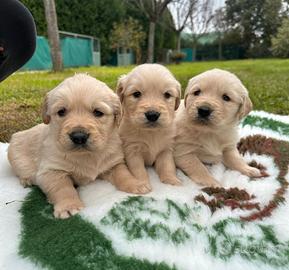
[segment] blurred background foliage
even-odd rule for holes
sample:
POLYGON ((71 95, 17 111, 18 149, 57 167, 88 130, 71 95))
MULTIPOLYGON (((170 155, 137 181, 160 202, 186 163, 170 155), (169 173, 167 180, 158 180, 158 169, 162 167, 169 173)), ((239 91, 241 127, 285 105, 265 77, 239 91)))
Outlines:
MULTIPOLYGON (((142 27, 143 31, 147 34, 149 25, 147 19, 141 11, 126 1, 120 0, 62 0, 55 0, 56 6, 59 30, 94 36, 100 39, 101 45, 101 49, 102 63, 105 64, 109 62, 113 48, 110 46, 111 42, 112 32, 114 24, 120 23, 126 20, 130 17, 138 21, 142 27)), ((155 50, 156 60, 162 56, 163 48, 169 48, 174 47, 175 41, 174 31, 172 29, 174 24, 172 15, 167 8, 156 27, 155 46, 155 50)), ((21 0, 31 12, 35 20, 38 35, 47 36, 46 30, 47 28, 44 12, 44 5, 42 0, 21 0)), ((142 49, 143 53, 142 57, 142 61, 145 61, 146 57, 146 50, 147 40, 142 45, 142 49)))

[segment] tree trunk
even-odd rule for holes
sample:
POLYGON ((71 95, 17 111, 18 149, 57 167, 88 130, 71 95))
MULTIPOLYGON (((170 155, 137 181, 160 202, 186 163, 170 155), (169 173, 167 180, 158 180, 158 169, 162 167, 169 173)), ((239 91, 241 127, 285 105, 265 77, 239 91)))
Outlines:
POLYGON ((181 52, 181 32, 178 31, 177 34, 177 49, 176 47, 177 51, 177 52, 181 52))
POLYGON ((155 27, 156 23, 154 21, 150 21, 149 30, 148 46, 148 50, 147 61, 149 63, 153 63, 154 59, 154 45, 155 31, 155 27))
POLYGON ((54 0, 44 0, 45 14, 46 19, 47 23, 48 37, 51 49, 51 53, 53 65, 53 70, 56 71, 61 71, 63 67, 62 63, 62 59, 60 43, 58 30, 57 17, 56 11, 55 4, 54 0))

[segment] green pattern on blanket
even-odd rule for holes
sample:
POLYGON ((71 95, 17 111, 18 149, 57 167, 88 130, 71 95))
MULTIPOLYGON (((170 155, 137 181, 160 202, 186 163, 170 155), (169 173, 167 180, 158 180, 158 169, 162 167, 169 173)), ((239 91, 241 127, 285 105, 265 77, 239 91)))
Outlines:
MULTIPOLYGON (((123 228, 128 240, 151 238, 155 240, 162 238, 162 240, 170 241, 175 244, 184 243, 190 236, 183 225, 175 230, 167 226, 164 222, 174 217, 176 223, 181 223, 186 222, 190 217, 192 211, 187 204, 180 205, 168 199, 163 202, 159 202, 153 198, 136 196, 133 197, 129 197, 121 203, 112 208, 109 212, 107 216, 100 221, 104 225, 115 225, 119 228, 123 228), (150 217, 155 217, 160 221, 156 223, 152 223, 150 217), (148 217, 145 219, 138 216, 144 214, 148 217), (165 207, 165 209, 161 209, 165 207)), ((199 226, 196 224, 190 224, 195 230, 199 231, 199 226)))
POLYGON ((289 266, 289 242, 277 238, 276 233, 273 226, 267 226, 259 224, 254 224, 254 225, 242 222, 238 220, 225 219, 225 220, 219 222, 213 226, 212 234, 209 234, 209 238, 212 255, 226 260, 237 254, 250 261, 255 260, 274 266, 289 266), (231 232, 229 227, 233 224, 238 227, 234 229, 234 233, 231 232), (254 233, 250 232, 251 229, 254 233))
MULTIPOLYGON (((101 221, 101 225, 114 227, 124 233, 129 241, 140 239, 160 240, 179 245, 189 242, 194 243, 200 237, 206 236, 209 248, 206 250, 213 256, 226 260, 235 255, 239 255, 250 261, 259 261, 274 266, 289 266, 289 242, 278 239, 272 226, 255 223, 249 223, 229 218, 221 221, 209 227, 202 226, 198 221, 204 206, 197 204, 191 206, 174 202, 170 200, 156 200, 149 197, 133 196, 115 205, 101 221), (236 226, 234 232, 229 229, 232 225, 236 226), (172 228, 171 224, 172 220, 176 227, 172 228)), ((57 220, 53 218, 51 205, 48 204, 44 195, 39 189, 33 188, 21 209, 23 229, 20 250, 21 255, 52 269, 170 269, 166 264, 152 264, 145 260, 140 260, 117 255, 113 249, 109 240, 93 225, 77 216, 64 220, 57 220)))
POLYGON ((194 243, 201 235, 206 237, 209 244, 209 251, 212 255, 226 260, 235 255, 239 255, 251 261, 257 260, 275 266, 282 266, 289 265, 289 242, 278 239, 272 226, 255 223, 249 223, 234 219, 228 218, 210 226, 205 227, 201 226, 199 220, 203 210, 201 204, 195 204, 191 206, 174 202, 171 200, 158 200, 148 197, 135 196, 137 197, 130 197, 115 205, 101 221, 104 226, 111 226, 123 232, 126 236, 128 241, 143 239, 160 240, 172 243, 178 245, 186 244, 186 242, 194 243), (234 233, 230 228, 231 224, 235 226, 234 233))
POLYGON ((269 118, 256 116, 252 115, 249 115, 242 121, 241 126, 243 126, 248 125, 257 127, 270 130, 275 131, 281 134, 282 135, 289 135, 289 125, 285 123, 275 120, 269 118))
POLYGON ((149 270, 147 269, 167 270, 171 269, 164 263, 159 263, 152 264, 145 260, 140 260, 117 255, 111 246, 111 242, 92 224, 84 220, 78 215, 65 220, 60 220, 53 217, 52 207, 48 204, 45 195, 37 188, 33 188, 27 197, 21 208, 22 220, 22 237, 20 247, 20 254, 25 257, 29 257, 34 262, 50 269, 60 270, 69 269, 85 270, 96 269, 132 269, 130 270, 140 269, 149 270))

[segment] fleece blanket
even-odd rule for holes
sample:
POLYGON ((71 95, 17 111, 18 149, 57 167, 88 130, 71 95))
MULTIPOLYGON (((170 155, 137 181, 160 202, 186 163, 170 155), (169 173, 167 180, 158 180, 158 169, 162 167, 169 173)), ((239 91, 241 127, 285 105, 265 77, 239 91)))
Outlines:
POLYGON ((208 166, 209 170, 222 184, 224 188, 203 188, 195 184, 181 172, 176 172, 184 185, 178 187, 162 184, 152 168, 147 168, 154 191, 144 196, 136 196, 118 191, 107 181, 98 181, 78 189, 79 193, 86 206, 80 214, 65 220, 58 220, 53 217, 51 206, 38 188, 23 188, 13 174, 6 158, 7 144, 0 144, 0 269, 62 269, 163 269, 178 269, 182 270, 201 269, 289 269, 289 196, 288 192, 289 136, 289 117, 254 111, 240 125, 240 141, 238 147, 247 162, 263 170, 264 177, 256 179, 245 176, 236 171, 232 171, 219 164, 208 166))

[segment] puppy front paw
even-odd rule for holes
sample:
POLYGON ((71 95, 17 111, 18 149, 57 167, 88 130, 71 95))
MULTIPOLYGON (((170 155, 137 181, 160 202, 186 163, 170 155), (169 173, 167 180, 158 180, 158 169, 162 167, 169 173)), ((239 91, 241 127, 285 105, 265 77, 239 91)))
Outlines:
POLYGON ((201 179, 197 179, 193 177, 190 177, 192 181, 193 180, 196 183, 203 186, 216 188, 218 187, 222 187, 221 183, 214 179, 215 178, 209 177, 202 177, 201 179))
POLYGON ((28 178, 20 178, 20 182, 23 187, 29 187, 33 185, 32 180, 28 178))
POLYGON ((254 167, 248 166, 246 166, 241 172, 245 175, 246 175, 253 178, 259 178, 265 176, 264 173, 263 173, 258 169, 254 167))
POLYGON ((209 179, 211 180, 206 180, 201 183, 203 185, 209 187, 217 188, 218 187, 222 187, 221 183, 214 179, 209 179))
POLYGON ((164 177, 160 178, 161 182, 165 184, 168 184, 177 186, 181 186, 182 184, 181 179, 180 181, 177 177, 173 176, 166 176, 168 177, 164 177))
POLYGON ((84 204, 79 200, 73 199, 69 200, 67 200, 60 202, 55 205, 54 206, 54 217, 56 218, 65 219, 76 214, 82 209, 84 208, 84 204))
POLYGON ((149 193, 152 189, 152 188, 149 182, 143 182, 137 181, 130 185, 125 186, 120 189, 121 190, 128 193, 139 194, 144 194, 149 193))

